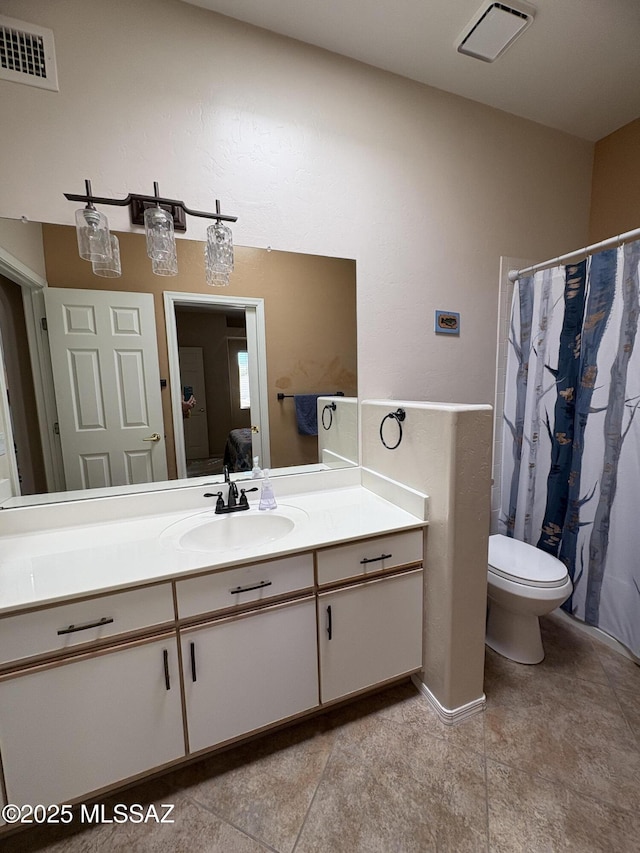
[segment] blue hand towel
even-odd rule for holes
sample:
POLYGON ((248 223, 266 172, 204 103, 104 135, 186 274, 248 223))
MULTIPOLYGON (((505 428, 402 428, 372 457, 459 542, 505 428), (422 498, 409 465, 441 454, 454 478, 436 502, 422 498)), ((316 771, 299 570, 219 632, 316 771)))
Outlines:
POLYGON ((317 414, 317 400, 320 394, 302 394, 300 395, 294 395, 294 400, 298 430, 299 434, 304 435, 318 435, 317 414))

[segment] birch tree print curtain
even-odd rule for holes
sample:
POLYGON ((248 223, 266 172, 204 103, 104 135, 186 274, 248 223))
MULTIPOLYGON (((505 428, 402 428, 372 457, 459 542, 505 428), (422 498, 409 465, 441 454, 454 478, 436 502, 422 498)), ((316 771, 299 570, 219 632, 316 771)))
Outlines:
POLYGON ((640 308, 639 284, 640 240, 619 248, 600 252, 579 263, 540 272, 515 283, 509 339, 504 412, 500 532, 537 546, 565 562, 575 590, 563 607, 574 616, 611 634, 640 658, 640 413, 640 340, 636 341, 640 308))

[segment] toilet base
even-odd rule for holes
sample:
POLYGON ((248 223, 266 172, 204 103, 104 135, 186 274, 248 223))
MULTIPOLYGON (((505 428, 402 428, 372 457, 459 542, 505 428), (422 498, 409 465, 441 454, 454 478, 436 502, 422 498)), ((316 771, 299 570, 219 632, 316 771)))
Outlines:
POLYGON ((536 664, 544 660, 544 649, 542 643, 538 616, 530 613, 513 612, 490 600, 486 634, 486 645, 499 654, 518 663, 529 664, 536 664))

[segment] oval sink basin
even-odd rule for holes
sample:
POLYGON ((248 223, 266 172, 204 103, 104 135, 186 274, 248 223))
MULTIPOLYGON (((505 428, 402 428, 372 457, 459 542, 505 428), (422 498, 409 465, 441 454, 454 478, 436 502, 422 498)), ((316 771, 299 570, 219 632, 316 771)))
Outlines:
POLYGON ((280 509, 261 513, 258 509, 223 515, 215 515, 210 511, 177 522, 169 527, 160 538, 183 550, 203 552, 222 552, 238 548, 249 549, 275 541, 289 534, 296 525, 296 521, 301 521, 307 517, 303 511, 288 507, 285 511, 280 509))

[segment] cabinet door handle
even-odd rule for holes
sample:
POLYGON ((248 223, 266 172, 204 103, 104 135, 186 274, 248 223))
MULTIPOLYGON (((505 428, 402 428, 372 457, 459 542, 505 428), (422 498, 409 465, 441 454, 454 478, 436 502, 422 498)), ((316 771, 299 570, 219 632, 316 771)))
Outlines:
POLYGON ((82 631, 112 623, 114 622, 114 618, 102 617, 100 620, 80 625, 69 625, 67 628, 58 630, 57 635, 64 635, 77 632, 82 631))
POLYGON ((393 554, 384 554, 384 553, 379 556, 374 558, 365 558, 360 561, 360 564, 364 564, 381 561, 382 560, 391 558, 393 554))
POLYGON ((256 585, 252 586, 242 587, 241 586, 230 590, 230 594, 237 594, 264 588, 272 585, 272 581, 262 581, 256 585))
POLYGON ((332 638, 332 607, 327 605, 327 626, 328 640, 330 641, 332 638))
POLYGON ((164 669, 165 685, 167 691, 171 689, 170 680, 169 668, 168 653, 168 649, 163 649, 164 669))
POLYGON ((190 654, 191 666, 192 682, 197 682, 196 670, 195 647, 195 643, 191 641, 190 646, 190 654))

